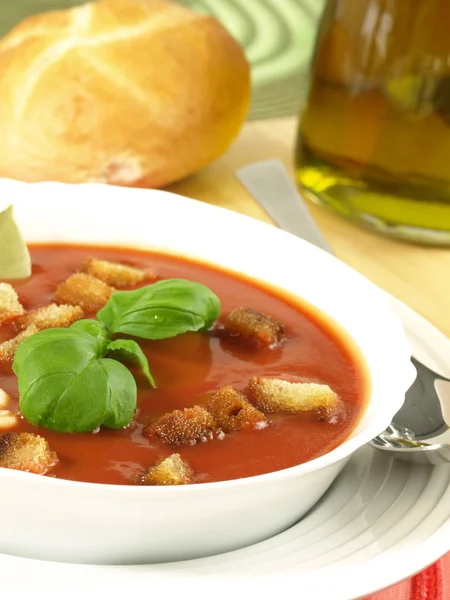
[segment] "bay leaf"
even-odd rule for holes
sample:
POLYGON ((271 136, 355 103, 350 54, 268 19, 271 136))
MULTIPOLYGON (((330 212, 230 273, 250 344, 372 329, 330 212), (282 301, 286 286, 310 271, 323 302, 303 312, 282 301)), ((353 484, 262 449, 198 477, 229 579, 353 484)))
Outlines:
POLYGON ((31 260, 29 252, 14 218, 13 206, 11 205, 0 213, 0 279, 19 279, 31 276, 31 260))

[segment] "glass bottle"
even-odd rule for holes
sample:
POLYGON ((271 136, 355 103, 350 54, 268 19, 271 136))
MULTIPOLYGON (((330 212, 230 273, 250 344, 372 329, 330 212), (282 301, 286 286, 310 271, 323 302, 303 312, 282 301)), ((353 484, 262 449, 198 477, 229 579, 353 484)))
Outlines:
POLYGON ((426 243, 450 245, 450 0, 328 0, 320 24, 311 69, 308 97, 301 116, 296 151, 296 171, 299 184, 309 198, 373 228, 395 236, 426 243))

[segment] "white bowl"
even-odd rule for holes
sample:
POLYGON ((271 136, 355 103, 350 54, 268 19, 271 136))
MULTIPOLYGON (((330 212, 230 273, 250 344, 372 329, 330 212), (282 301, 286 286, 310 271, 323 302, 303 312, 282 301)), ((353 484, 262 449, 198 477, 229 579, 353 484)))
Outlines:
POLYGON ((335 258, 301 240, 274 227, 229 211, 160 191, 118 188, 99 185, 27 184, 0 179, 0 204, 14 203, 17 220, 27 241, 56 241, 122 245, 163 250, 189 257, 196 257, 271 284, 296 295, 314 305, 336 322, 360 350, 367 367, 372 389, 367 409, 349 438, 331 452, 304 464, 270 474, 224 482, 168 487, 143 487, 94 484, 54 479, 6 469, 0 469, 3 520, 0 530, 0 553, 69 562, 108 564, 126 564, 169 561, 212 555, 255 543, 286 529, 301 518, 323 495, 352 453, 384 429, 402 404, 404 395, 414 378, 409 349, 401 324, 389 307, 383 293, 362 276, 335 258))

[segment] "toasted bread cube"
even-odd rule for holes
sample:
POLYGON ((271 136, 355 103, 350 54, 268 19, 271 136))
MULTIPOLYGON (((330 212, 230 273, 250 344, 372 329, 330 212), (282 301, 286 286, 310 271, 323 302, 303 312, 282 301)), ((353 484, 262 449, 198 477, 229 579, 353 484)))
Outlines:
POLYGON ((75 273, 58 286, 54 298, 56 303, 61 304, 78 305, 87 312, 94 313, 100 310, 108 301, 114 289, 99 279, 85 273, 75 273))
POLYGON ((82 267, 82 271, 99 279, 111 286, 118 288, 136 285, 147 280, 155 280, 154 274, 148 271, 128 266, 122 264, 94 258, 86 258, 83 263, 82 267))
POLYGON ((220 428, 226 433, 237 431, 247 428, 252 429, 260 429, 264 428, 269 424, 266 416, 252 405, 244 396, 235 390, 232 386, 228 385, 217 391, 205 405, 206 410, 213 415, 219 428, 220 428))
POLYGON ((38 330, 42 330, 50 328, 67 328, 73 323, 83 318, 84 314, 83 310, 80 306, 51 304, 31 311, 30 311, 14 320, 14 327, 17 329, 24 329, 33 324, 38 330))
POLYGON ((284 325, 280 322, 276 321, 269 316, 260 313, 252 309, 243 307, 232 310, 226 318, 223 324, 223 328, 227 335, 241 338, 251 344, 262 345, 271 347, 275 347, 283 340, 285 332, 284 325))
POLYGON ((319 419, 330 420, 335 416, 338 410, 342 408, 342 404, 338 396, 328 385, 313 383, 292 383, 284 380, 259 377, 253 377, 250 381, 246 391, 251 402, 259 409, 267 413, 283 412, 296 414, 310 412, 316 414, 319 419))
POLYGON ((151 438, 157 439, 172 445, 194 445, 198 442, 205 442, 212 439, 216 428, 216 423, 214 417, 206 410, 198 405, 184 410, 176 410, 161 417, 155 422, 144 429, 144 434, 151 438))
POLYGON ((29 337, 38 331, 37 327, 32 324, 25 330, 20 333, 15 337, 0 344, 0 362, 12 362, 14 358, 15 353, 21 342, 22 342, 29 337))
POLYGON ((29 433, 21 433, 7 432, 0 435, 0 467, 20 470, 42 475, 46 473, 58 462, 58 458, 55 452, 51 451, 47 441, 42 437, 38 435, 29 433))
POLYGON ((25 311, 22 305, 19 301, 18 296, 14 288, 10 284, 1 282, 0 285, 0 325, 1 325, 11 320, 20 315, 24 314, 25 311))
POLYGON ((149 485, 182 485, 191 483, 193 480, 193 471, 187 461, 183 460, 179 454, 175 453, 168 457, 159 461, 149 468, 142 479, 142 483, 149 485))

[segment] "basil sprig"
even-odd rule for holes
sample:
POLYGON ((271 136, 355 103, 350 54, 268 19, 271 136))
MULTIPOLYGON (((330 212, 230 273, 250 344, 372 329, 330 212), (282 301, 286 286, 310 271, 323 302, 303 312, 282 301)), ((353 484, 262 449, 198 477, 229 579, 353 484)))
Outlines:
POLYGON ((151 340, 169 338, 188 331, 201 331, 209 329, 220 313, 220 303, 218 298, 207 288, 202 284, 181 279, 169 279, 132 291, 123 291, 115 292, 108 303, 100 311, 97 316, 110 333, 122 333, 151 340))
POLYGON ((68 328, 54 328, 38 332, 22 342, 17 350, 12 367, 18 378, 21 414, 32 424, 63 432, 90 432, 101 426, 116 429, 129 425, 136 408, 137 390, 135 381, 130 371, 120 361, 132 362, 141 369, 151 385, 155 386, 146 357, 136 341, 128 339, 112 339, 113 335, 121 333, 152 340, 172 337, 190 331, 208 330, 220 314, 220 301, 214 293, 202 284, 180 279, 164 280, 133 291, 114 292, 106 305, 97 314, 97 319, 80 320, 68 328))

